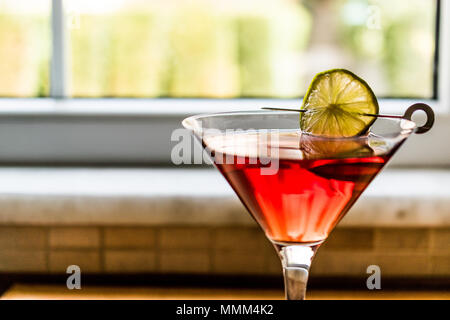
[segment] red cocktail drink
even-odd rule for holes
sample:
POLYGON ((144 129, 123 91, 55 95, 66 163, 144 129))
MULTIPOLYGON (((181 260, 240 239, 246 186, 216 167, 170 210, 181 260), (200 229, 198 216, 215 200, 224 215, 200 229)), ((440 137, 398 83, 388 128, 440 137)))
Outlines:
MULTIPOLYGON (((389 154, 375 156, 371 148, 363 140, 359 143, 350 142, 344 143, 319 140, 309 137, 302 138, 300 133, 290 132, 291 133, 271 134, 272 138, 264 137, 267 133, 238 134, 231 137, 219 136, 206 139, 208 148, 215 160, 215 164, 227 180, 248 210, 264 230, 267 236, 276 243, 316 243, 325 240, 333 228, 349 209, 389 159, 389 154), (267 175, 261 169, 268 166, 267 160, 264 164, 255 152, 262 152, 251 147, 259 140, 270 141, 278 138, 277 158, 270 160, 278 162, 277 170, 267 175)), ((273 142, 268 144, 267 154, 273 153, 273 142)))

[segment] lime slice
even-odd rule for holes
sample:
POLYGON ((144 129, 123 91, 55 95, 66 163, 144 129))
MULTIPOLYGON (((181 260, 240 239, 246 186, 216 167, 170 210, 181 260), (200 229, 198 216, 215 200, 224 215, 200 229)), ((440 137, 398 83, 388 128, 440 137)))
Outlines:
POLYGON ((374 94, 366 82, 348 70, 340 69, 334 69, 317 74, 314 78, 304 98, 302 108, 305 112, 301 113, 300 120, 300 127, 303 132, 315 135, 330 137, 350 137, 365 134, 377 117, 367 116, 363 114, 378 114, 379 107, 376 98, 374 94))

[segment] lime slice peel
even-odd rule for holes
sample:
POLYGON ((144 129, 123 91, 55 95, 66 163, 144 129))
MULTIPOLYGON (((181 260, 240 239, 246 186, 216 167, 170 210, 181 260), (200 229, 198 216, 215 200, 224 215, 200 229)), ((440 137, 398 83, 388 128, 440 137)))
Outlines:
POLYGON ((376 119, 374 116, 368 116, 364 114, 377 115, 379 110, 378 102, 373 92, 367 83, 350 71, 343 69, 334 69, 322 72, 316 75, 306 93, 301 109, 305 111, 300 114, 300 127, 304 133, 328 137, 351 137, 365 134, 376 119))

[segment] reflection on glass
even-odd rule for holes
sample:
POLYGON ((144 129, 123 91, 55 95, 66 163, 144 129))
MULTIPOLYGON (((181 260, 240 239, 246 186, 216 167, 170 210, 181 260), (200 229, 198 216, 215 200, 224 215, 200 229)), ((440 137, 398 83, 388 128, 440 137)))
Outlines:
POLYGON ((7 97, 26 97, 47 96, 49 92, 49 68, 50 46, 50 0, 35 0, 31 1, 23 0, 0 0, 0 96, 7 97))

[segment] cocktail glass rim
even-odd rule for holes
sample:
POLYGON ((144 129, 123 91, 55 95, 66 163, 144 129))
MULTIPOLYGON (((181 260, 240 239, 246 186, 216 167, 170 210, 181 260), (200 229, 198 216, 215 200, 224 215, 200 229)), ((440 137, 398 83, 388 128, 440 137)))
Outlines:
MULTIPOLYGON (((206 113, 191 116, 186 118, 182 121, 182 125, 187 129, 202 136, 203 127, 196 125, 199 120, 213 117, 224 116, 240 116, 238 115, 247 116, 270 115, 294 115, 291 111, 256 110, 255 110, 248 111, 234 111, 228 112, 206 113)), ((346 137, 340 137, 318 136, 303 132, 299 129, 302 134, 314 137, 315 139, 328 140, 334 141, 339 140, 347 141, 354 140, 364 140, 371 134, 380 138, 394 138, 400 135, 408 136, 416 131, 418 127, 415 122, 405 119, 380 119, 380 118, 375 121, 385 121, 400 123, 401 131, 397 133, 387 134, 381 135, 373 133, 369 129, 366 134, 362 135, 346 137)), ((271 128, 276 130, 278 128, 271 128)))

